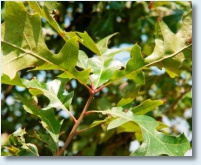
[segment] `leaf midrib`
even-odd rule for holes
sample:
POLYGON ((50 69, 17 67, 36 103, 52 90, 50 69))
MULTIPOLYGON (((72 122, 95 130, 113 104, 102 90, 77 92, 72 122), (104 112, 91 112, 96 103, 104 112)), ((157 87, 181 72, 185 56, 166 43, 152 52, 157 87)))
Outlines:
MULTIPOLYGON (((109 110, 105 111, 93 111, 96 112, 107 113, 108 111, 109 114, 116 115, 118 116, 126 119, 137 123, 139 126, 140 124, 140 127, 144 129, 146 131, 156 139, 164 146, 171 155, 175 155, 164 145, 167 143, 164 143, 153 134, 143 126, 136 121, 134 121, 130 118, 126 116, 122 116, 121 114, 116 113, 109 110)), ((150 137, 149 139, 151 139, 150 137)))
MULTIPOLYGON (((55 132, 53 127, 51 123, 49 122, 48 118, 39 111, 39 114, 44 117, 47 121, 52 130, 52 132, 54 133, 53 137, 54 136, 53 140, 54 138, 55 140, 59 138, 56 137, 59 137, 55 134, 57 133, 55 132)), ((56 144, 58 143, 56 142, 55 142, 56 144)))
MULTIPOLYGON (((64 110, 68 111, 68 110, 63 104, 61 101, 57 96, 57 95, 54 94, 46 89, 45 89, 38 87, 32 87, 38 89, 39 89, 43 91, 44 91, 50 95, 54 97, 54 99, 56 99, 63 108, 64 110)), ((44 95, 45 95, 45 94, 44 93, 44 95)))
POLYGON ((168 56, 164 56, 164 57, 160 59, 147 64, 137 69, 126 74, 124 74, 120 77, 117 78, 113 80, 108 82, 108 83, 105 84, 105 86, 109 85, 118 80, 130 74, 139 70, 141 70, 146 67, 150 66, 156 63, 161 62, 166 59, 173 57, 180 53, 184 50, 189 48, 192 44, 191 44, 187 46, 186 46, 174 53, 168 56))
MULTIPOLYGON (((73 77, 76 77, 78 79, 79 79, 79 81, 83 84, 85 83, 81 81, 81 80, 70 72, 69 71, 62 68, 58 65, 55 64, 50 61, 49 61, 46 59, 35 53, 30 51, 31 50, 26 50, 15 45, 11 43, 5 41, 1 41, 1 42, 9 45, 22 51, 26 54, 24 55, 28 54, 33 55, 33 56, 38 58, 46 62, 55 66, 61 70, 68 73, 69 74, 73 77)), ((15 60, 20 57, 16 57, 10 60, 11 61, 15 60)))

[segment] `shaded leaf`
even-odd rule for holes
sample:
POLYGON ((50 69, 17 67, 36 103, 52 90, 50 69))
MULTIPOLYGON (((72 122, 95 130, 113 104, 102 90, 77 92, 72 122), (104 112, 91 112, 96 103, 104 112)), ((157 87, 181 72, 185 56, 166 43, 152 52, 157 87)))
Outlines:
POLYGON ((3 74, 1 78, 1 83, 4 84, 14 85, 24 87, 26 86, 24 85, 22 80, 19 75, 20 74, 16 74, 16 76, 11 80, 9 76, 5 74, 3 74))
POLYGON ((9 139, 11 143, 11 146, 6 146, 5 148, 12 152, 14 155, 19 156, 39 156, 37 147, 33 144, 29 143, 26 143, 25 140, 24 136, 26 133, 25 129, 23 129, 19 128, 19 129, 15 131, 15 132, 10 135, 9 139))
POLYGON ((38 150, 36 146, 34 144, 28 143, 27 144, 22 146, 21 150, 17 153, 17 156, 40 156, 38 154, 38 150))
POLYGON ((41 110, 37 105, 35 101, 32 99, 30 99, 28 100, 22 97, 18 96, 18 99, 24 104, 23 106, 25 110, 29 113, 30 113, 40 118, 42 126, 46 129, 52 138, 56 146, 57 146, 59 139, 59 135, 62 123, 62 121, 60 121, 56 120, 54 110, 52 109, 45 110, 41 110))
POLYGON ((54 141, 50 135, 44 134, 38 131, 36 132, 34 129, 34 133, 33 137, 45 143, 46 145, 45 146, 50 149, 53 154, 55 154, 57 150, 57 146, 54 141))
POLYGON ((132 122, 126 122, 125 124, 121 125, 118 127, 117 128, 117 133, 126 132, 133 132, 137 133, 140 132, 141 134, 141 130, 140 127, 136 124, 132 122))
POLYGON ((93 122, 90 126, 90 128, 92 128, 101 124, 110 122, 112 119, 109 117, 108 117, 103 120, 98 120, 93 122))
POLYGON ((135 99, 133 98, 126 98, 128 99, 123 98, 118 102, 117 107, 121 107, 126 105, 130 103, 135 99))

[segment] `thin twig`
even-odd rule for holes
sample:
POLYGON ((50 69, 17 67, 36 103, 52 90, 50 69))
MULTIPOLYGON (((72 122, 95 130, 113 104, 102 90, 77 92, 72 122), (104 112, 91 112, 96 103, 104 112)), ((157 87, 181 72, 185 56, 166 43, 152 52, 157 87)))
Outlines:
POLYGON ((75 135, 77 135, 91 128, 89 127, 76 131, 75 135))
POLYGON ((103 85, 94 91, 96 92, 96 93, 100 91, 105 87, 108 85, 106 84, 104 85, 103 85))
POLYGON ((93 93, 90 89, 90 95, 81 114, 80 116, 74 125, 67 139, 66 138, 66 143, 65 141, 63 148, 62 146, 61 150, 58 151, 57 156, 61 156, 65 150, 68 146, 71 141, 76 134, 76 130, 79 125, 81 122, 83 118, 84 117, 88 107, 89 107, 90 104, 93 99, 94 95, 94 91, 93 93))
POLYGON ((90 110, 85 112, 85 116, 90 115, 88 114, 96 113, 94 111, 96 110, 90 110))
POLYGON ((89 77, 90 82, 92 90, 95 90, 95 87, 91 79, 91 77, 89 77))
POLYGON ((168 115, 174 110, 180 99, 182 99, 183 96, 191 90, 191 88, 186 89, 184 92, 181 93, 179 97, 175 100, 166 113, 168 115))
POLYGON ((73 115, 72 115, 70 111, 67 110, 67 112, 70 116, 70 118, 71 116, 73 120, 76 124, 77 120, 73 115))

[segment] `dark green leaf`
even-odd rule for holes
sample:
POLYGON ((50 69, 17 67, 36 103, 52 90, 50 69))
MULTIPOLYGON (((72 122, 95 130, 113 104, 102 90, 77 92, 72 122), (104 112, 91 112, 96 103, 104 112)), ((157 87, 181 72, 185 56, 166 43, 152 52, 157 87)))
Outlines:
POLYGON ((18 99, 24 104, 24 108, 27 112, 32 114, 40 118, 42 126, 46 129, 54 141, 55 145, 57 146, 59 138, 60 128, 61 130, 62 121, 60 121, 56 120, 54 111, 53 109, 43 110, 39 108, 34 100, 32 99, 29 100, 22 97, 18 96, 18 99))
POLYGON ((57 146, 54 141, 50 135, 44 134, 38 131, 39 132, 34 131, 34 133, 33 137, 34 137, 40 140, 46 144, 46 147, 50 149, 53 154, 55 154, 57 150, 57 146))
POLYGON ((13 145, 15 146, 5 147, 5 148, 11 151, 14 155, 19 156, 39 156, 38 154, 38 150, 36 146, 35 145, 30 143, 26 143, 25 140, 24 136, 26 133, 25 129, 23 129, 19 128, 19 129, 15 131, 15 132, 11 134, 9 138, 12 145, 13 145))

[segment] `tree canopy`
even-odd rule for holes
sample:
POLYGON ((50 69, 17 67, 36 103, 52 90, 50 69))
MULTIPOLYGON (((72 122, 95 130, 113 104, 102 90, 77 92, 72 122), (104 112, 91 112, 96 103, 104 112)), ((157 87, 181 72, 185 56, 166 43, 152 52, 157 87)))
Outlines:
POLYGON ((50 155, 65 144, 66 139, 85 108, 86 104, 90 100, 87 110, 77 128, 80 132, 76 134, 63 154, 68 156, 73 155, 102 156, 107 155, 118 156, 159 155, 184 155, 192 144, 192 34, 191 2, 172 2, 98 1, 63 1, 61 2, 2 2, 2 41, 1 45, 3 54, 2 59, 1 123, 2 155, 38 155, 43 156, 50 155), (23 150, 18 151, 16 146, 12 148, 10 144, 22 145, 23 150), (161 150, 154 151, 156 145, 161 150), (147 145, 147 141, 151 141, 151 145, 147 145), (27 152, 28 147, 32 152, 27 152))

